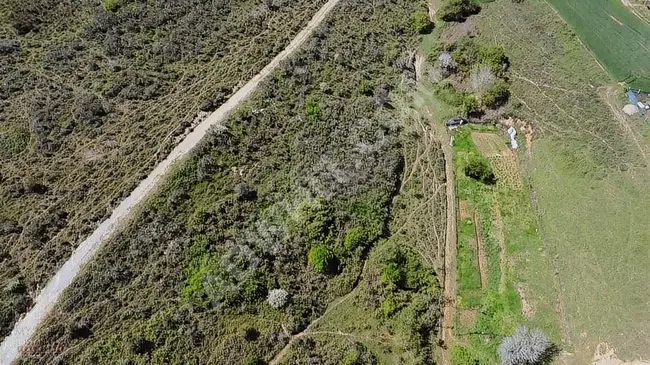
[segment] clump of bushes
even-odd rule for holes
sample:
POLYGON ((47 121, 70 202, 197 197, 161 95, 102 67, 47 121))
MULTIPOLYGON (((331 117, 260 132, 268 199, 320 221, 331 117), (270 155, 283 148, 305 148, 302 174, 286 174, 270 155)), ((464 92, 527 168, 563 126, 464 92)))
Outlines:
POLYGON ((510 96, 510 85, 505 81, 500 79, 494 83, 488 90, 481 94, 480 99, 482 105, 488 108, 496 108, 505 104, 508 100, 510 96))
POLYGON ((484 109, 496 109, 506 104, 510 96, 510 85, 507 78, 507 72, 509 65, 509 61, 503 49, 499 46, 479 43, 472 38, 467 37, 455 43, 442 43, 436 46, 427 58, 438 69, 438 74, 443 80, 438 82, 436 89, 436 96, 442 101, 452 106, 459 108, 459 113, 465 117, 481 115, 484 109))
POLYGON ((459 112, 462 116, 469 117, 478 113, 480 109, 476 97, 470 93, 456 90, 450 82, 446 81, 443 81, 436 85, 435 92, 436 97, 442 101, 452 106, 459 108, 459 112))
POLYGON ((438 13, 440 18, 444 21, 449 22, 463 22, 470 16, 478 13, 481 8, 471 0, 449 0, 441 7, 438 13))
POLYGON ((487 185, 491 185, 496 182, 496 178, 492 169, 488 162, 484 159, 474 155, 472 155, 464 168, 465 175, 471 178, 479 181, 487 185))

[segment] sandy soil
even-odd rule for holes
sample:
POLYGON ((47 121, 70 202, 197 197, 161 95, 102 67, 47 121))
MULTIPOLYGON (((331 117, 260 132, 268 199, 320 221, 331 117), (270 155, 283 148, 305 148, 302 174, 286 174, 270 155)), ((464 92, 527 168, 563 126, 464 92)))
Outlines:
POLYGON ((240 103, 248 98, 257 88, 261 81, 271 74, 276 67, 300 47, 337 4, 340 0, 330 0, 318 11, 303 30, 292 40, 290 44, 255 76, 232 96, 229 100, 203 121, 177 145, 165 160, 161 162, 113 212, 109 218, 100 224, 92 234, 78 246, 66 263, 62 266, 37 297, 33 307, 15 326, 10 335, 6 337, 0 346, 0 364, 10 364, 19 357, 21 348, 28 342, 38 326, 54 306, 62 293, 74 280, 84 265, 92 259, 104 243, 127 219, 132 211, 153 191, 157 184, 175 162, 188 154, 206 134, 210 128, 223 122, 226 118, 240 103))
POLYGON ((600 343, 597 347, 593 358, 592 365, 650 365, 650 362, 642 360, 636 360, 629 362, 624 361, 620 359, 616 356, 616 350, 612 348, 606 343, 600 343))

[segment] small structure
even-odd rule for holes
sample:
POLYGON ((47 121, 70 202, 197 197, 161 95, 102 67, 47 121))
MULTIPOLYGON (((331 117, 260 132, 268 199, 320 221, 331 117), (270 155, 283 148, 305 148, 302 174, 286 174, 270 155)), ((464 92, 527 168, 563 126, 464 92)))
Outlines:
POLYGON ((638 105, 628 104, 624 106, 623 111, 626 114, 631 116, 638 113, 638 105))
POLYGON ((516 134, 517 133, 515 128, 510 126, 507 132, 509 134, 511 141, 511 147, 514 151, 515 150, 518 148, 518 144, 515 138, 516 134))
POLYGON ((646 109, 645 105, 638 100, 637 95, 638 95, 642 93, 648 94, 649 93, 642 91, 644 90, 629 88, 627 92, 628 97, 630 101, 630 103, 636 106, 640 115, 645 115, 645 111, 646 109))

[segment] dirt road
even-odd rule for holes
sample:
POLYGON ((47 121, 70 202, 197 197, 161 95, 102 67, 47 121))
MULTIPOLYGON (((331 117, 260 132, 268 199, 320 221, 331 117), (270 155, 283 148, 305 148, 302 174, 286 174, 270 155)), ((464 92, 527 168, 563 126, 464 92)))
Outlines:
POLYGON ((301 46, 337 4, 341 0, 330 0, 316 13, 304 29, 300 31, 285 49, 280 53, 254 77, 240 89, 224 104, 201 123, 177 145, 165 160, 161 162, 113 212, 107 220, 101 223, 93 233, 78 246, 66 263, 62 266, 37 297, 34 306, 15 326, 10 335, 6 337, 0 346, 0 364, 10 364, 19 357, 21 347, 25 345, 34 333, 37 327, 53 307, 63 291, 69 286, 78 274, 83 266, 93 258, 107 238, 111 236, 126 219, 134 208, 150 193, 169 170, 174 163, 188 154, 206 134, 211 127, 224 121, 229 114, 243 101, 247 99, 257 88, 261 81, 271 74, 274 69, 301 46))

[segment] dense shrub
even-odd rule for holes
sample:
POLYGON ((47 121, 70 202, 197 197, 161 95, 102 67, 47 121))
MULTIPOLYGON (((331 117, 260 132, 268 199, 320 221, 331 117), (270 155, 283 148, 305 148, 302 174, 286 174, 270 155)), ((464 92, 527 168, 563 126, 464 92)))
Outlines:
POLYGON ((464 168, 465 175, 471 178, 479 181, 485 184, 490 185, 495 183, 496 179, 493 171, 491 167, 487 161, 483 158, 477 157, 479 156, 472 155, 464 168))
POLYGON ((120 8, 121 4, 121 0, 102 0, 102 4, 105 10, 113 12, 117 11, 120 8))
POLYGON ((305 108, 305 110, 306 116, 308 120, 314 122, 318 121, 321 117, 322 113, 322 111, 318 103, 315 99, 311 98, 306 101, 305 108))
POLYGON ((268 293, 267 300, 270 306, 277 309, 280 308, 286 304, 288 298, 288 294, 285 290, 281 289, 273 289, 268 293))
POLYGON ((413 29, 420 34, 425 34, 430 33, 433 27, 433 23, 430 20, 427 12, 423 11, 418 11, 412 14, 413 29))
POLYGON ((439 9, 438 14, 441 19, 448 22, 461 22, 471 15, 476 14, 480 11, 480 7, 471 0, 449 0, 444 3, 444 5, 439 9))
POLYGON ((473 94, 466 92, 458 91, 448 82, 444 81, 436 85, 435 92, 436 97, 442 101, 450 105, 458 108, 459 113, 463 116, 468 117, 476 114, 479 110, 479 106, 475 96, 473 94))
POLYGON ((365 231, 362 227, 355 227, 347 231, 344 241, 344 245, 348 250, 352 251, 358 247, 363 246, 367 243, 367 235, 365 231))
POLYGON ((481 104, 488 108, 495 108, 504 105, 508 100, 510 96, 510 86, 505 80, 499 79, 485 92, 480 96, 481 104))
POLYGON ((317 272, 324 273, 328 272, 331 261, 333 257, 332 253, 328 247, 324 245, 316 245, 310 249, 308 256, 308 262, 317 272))

